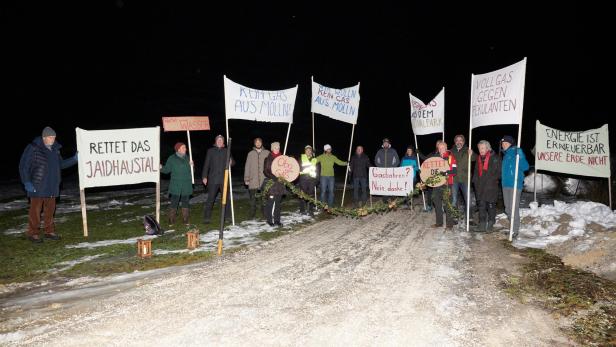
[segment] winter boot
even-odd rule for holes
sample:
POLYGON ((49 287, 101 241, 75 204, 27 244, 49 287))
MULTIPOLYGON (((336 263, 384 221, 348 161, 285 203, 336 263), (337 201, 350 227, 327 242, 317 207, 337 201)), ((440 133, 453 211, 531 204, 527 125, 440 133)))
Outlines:
POLYGON ((189 225, 189 208, 183 208, 181 209, 182 213, 183 222, 185 225, 189 225))
POLYGON ((169 209, 169 217, 168 215, 169 222, 169 226, 173 226, 175 224, 176 216, 176 209, 169 209))

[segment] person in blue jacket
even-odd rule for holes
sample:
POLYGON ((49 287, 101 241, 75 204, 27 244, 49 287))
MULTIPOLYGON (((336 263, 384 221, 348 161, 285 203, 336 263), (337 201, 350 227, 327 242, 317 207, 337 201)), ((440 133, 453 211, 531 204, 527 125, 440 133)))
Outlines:
POLYGON ((524 178, 524 172, 530 168, 522 149, 516 146, 516 143, 512 136, 506 135, 501 139, 501 147, 503 151, 502 169, 501 180, 505 210, 511 224, 513 222, 513 238, 517 237, 519 230, 520 220, 519 212, 520 196, 522 191, 524 178), (516 198, 513 202, 513 196, 515 179, 516 153, 519 157, 516 191, 516 198), (513 221, 511 220, 512 210, 516 213, 513 221))
POLYGON ((419 172, 420 168, 419 167, 417 155, 414 150, 413 146, 408 146, 405 153, 404 157, 402 158, 400 166, 403 167, 410 166, 413 168, 414 174, 414 185, 418 180, 419 172))
POLYGON ((55 232, 54 217, 56 206, 56 199, 59 195, 59 189, 61 181, 61 170, 77 164, 77 154, 68 159, 62 159, 60 152, 61 146, 56 140, 56 133, 51 127, 45 127, 41 137, 36 137, 25 149, 22 155, 19 166, 20 177, 30 201, 29 218, 29 226, 25 236, 34 243, 43 242, 39 235, 41 211, 44 215, 44 237, 53 240, 59 240, 60 236, 55 232))

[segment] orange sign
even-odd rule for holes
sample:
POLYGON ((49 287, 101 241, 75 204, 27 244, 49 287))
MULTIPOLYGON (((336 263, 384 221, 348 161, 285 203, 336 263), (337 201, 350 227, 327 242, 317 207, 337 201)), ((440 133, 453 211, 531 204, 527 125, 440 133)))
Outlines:
MULTIPOLYGON (((432 157, 427 159, 422 163, 421 167, 420 178, 424 182, 430 177, 439 172, 444 172, 450 169, 447 160, 443 159, 439 157, 432 157)), ((446 177, 442 176, 438 183, 430 185, 428 186, 435 187, 443 186, 446 182, 446 177)))
POLYGON ((178 117, 162 117, 163 127, 165 132, 172 131, 189 131, 210 130, 209 119, 207 116, 180 116, 178 117))
POLYGON ((299 175, 300 171, 300 167, 297 160, 292 157, 282 155, 274 159, 271 170, 273 174, 277 177, 281 177, 290 182, 294 181, 299 175))

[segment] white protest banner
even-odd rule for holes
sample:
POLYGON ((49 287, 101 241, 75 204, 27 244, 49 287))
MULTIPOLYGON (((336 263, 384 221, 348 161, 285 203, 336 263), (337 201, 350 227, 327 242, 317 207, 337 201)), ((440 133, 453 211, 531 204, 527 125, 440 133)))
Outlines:
POLYGON ((425 135, 435 133, 444 133, 444 116, 445 110, 444 106, 445 96, 444 87, 435 98, 426 105, 418 98, 409 93, 411 109, 411 122, 414 135, 425 135))
POLYGON ((526 59, 504 68, 489 73, 473 76, 473 81, 471 93, 471 108, 472 128, 489 125, 510 124, 521 124, 524 94, 524 88, 526 64, 526 59))
POLYGON ((544 170, 577 175, 610 178, 609 140, 608 125, 604 125, 600 128, 584 131, 563 131, 548 127, 536 121, 536 140, 535 165, 537 170, 544 170))
POLYGON ((133 184, 147 182, 159 182, 160 149, 159 138, 160 127, 142 128, 90 131, 76 128, 79 171, 80 188, 133 184))
POLYGON ((267 122, 274 122, 293 123, 293 113, 297 91, 297 87, 284 90, 271 91, 254 89, 246 87, 232 81, 224 76, 225 110, 227 119, 238 119, 267 122))
POLYGON ((360 97, 359 90, 359 84, 352 87, 341 89, 336 89, 324 86, 316 82, 312 81, 312 91, 311 112, 316 113, 344 122, 356 125, 357 121, 360 97))
POLYGON ((370 193, 371 195, 394 196, 406 196, 413 192, 413 180, 414 170, 410 167, 383 168, 375 167, 370 167, 369 172, 369 181, 370 193))

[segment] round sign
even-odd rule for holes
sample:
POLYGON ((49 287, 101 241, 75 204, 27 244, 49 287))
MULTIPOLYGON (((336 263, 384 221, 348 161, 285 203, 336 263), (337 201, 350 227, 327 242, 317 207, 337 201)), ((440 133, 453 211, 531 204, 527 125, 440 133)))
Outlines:
MULTIPOLYGON (((442 172, 446 171, 450 169, 447 160, 443 159, 439 157, 432 157, 427 159, 422 163, 421 168, 420 177, 423 182, 426 182, 428 178, 429 178, 438 172, 442 172)), ((447 181, 445 176, 441 176, 440 180, 436 183, 428 185, 431 187, 438 187, 444 185, 447 181)))
POLYGON ((294 181, 299 176, 300 170, 300 166, 295 158, 282 155, 273 160, 271 170, 273 174, 277 177, 281 177, 290 182, 294 181))

